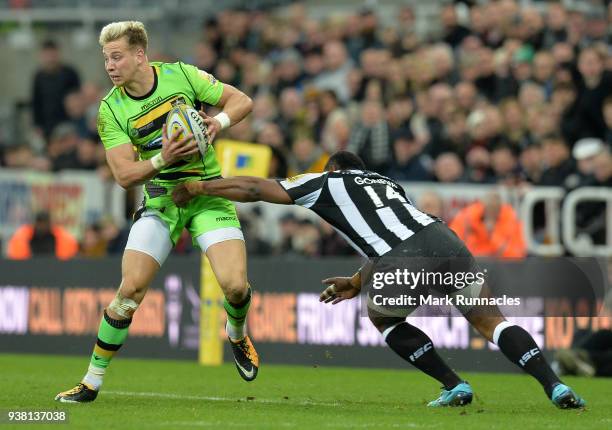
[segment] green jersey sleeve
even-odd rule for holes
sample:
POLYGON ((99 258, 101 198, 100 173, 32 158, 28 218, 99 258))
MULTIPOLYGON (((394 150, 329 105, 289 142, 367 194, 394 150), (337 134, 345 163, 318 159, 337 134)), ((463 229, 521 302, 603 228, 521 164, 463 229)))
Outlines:
POLYGON ((193 88, 196 94, 198 100, 215 106, 219 101, 223 92, 223 84, 212 75, 189 64, 181 63, 181 66, 186 76, 193 88))
POLYGON ((106 150, 108 150, 116 146, 127 143, 131 143, 131 139, 120 126, 110 108, 106 102, 102 101, 99 109, 97 121, 97 129, 100 137, 106 150))

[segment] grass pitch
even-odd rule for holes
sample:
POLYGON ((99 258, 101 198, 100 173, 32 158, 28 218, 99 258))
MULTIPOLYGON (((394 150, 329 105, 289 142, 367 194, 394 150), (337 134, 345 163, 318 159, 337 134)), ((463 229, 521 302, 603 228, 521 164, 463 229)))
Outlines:
MULTIPOLYGON (((232 364, 208 369, 191 362, 126 359, 119 357, 113 361, 98 399, 90 404, 62 404, 52 401, 55 394, 75 385, 87 367, 88 357, 47 356, 0 354, 0 410, 63 410, 69 413, 69 423, 62 425, 53 424, 53 428, 95 429, 110 428, 133 429, 317 429, 440 429, 461 428, 469 430, 482 429, 599 429, 612 428, 612 379, 565 378, 567 382, 588 401, 585 411, 556 409, 545 396, 539 385, 526 375, 462 373, 474 388, 476 396, 473 404, 464 408, 431 409, 424 405, 439 394, 438 383, 415 371, 263 365, 257 380, 249 384, 241 380, 232 364)), ((11 428, 19 429, 48 427, 50 424, 0 424, 0 430, 11 428)))

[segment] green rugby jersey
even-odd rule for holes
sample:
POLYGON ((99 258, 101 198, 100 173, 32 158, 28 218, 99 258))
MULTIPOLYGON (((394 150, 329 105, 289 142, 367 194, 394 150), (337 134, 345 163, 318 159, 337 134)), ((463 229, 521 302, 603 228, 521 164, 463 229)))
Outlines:
MULTIPOLYGON (((223 84, 215 79, 212 75, 198 69, 194 66, 179 62, 175 63, 152 62, 152 66, 155 74, 154 86, 149 93, 141 97, 130 96, 123 87, 114 87, 101 102, 98 115, 98 132, 106 150, 130 142, 139 155, 139 160, 148 160, 161 151, 162 141, 162 128, 168 113, 176 104, 183 103, 193 107, 202 102, 212 105, 217 104, 223 92, 223 84)), ((173 181, 190 176, 198 176, 202 178, 208 178, 220 175, 220 167, 215 155, 214 148, 210 145, 204 158, 194 157, 188 160, 181 160, 164 168, 152 181, 173 181)))

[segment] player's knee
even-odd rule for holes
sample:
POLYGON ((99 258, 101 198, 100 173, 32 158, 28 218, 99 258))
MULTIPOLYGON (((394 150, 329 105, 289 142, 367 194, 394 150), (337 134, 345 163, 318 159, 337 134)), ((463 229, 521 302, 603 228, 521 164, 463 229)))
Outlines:
POLYGON ((122 281, 119 291, 122 296, 129 299, 139 302, 142 300, 146 291, 147 287, 146 283, 136 277, 129 276, 125 276, 122 281))
POLYGON ((368 310, 368 316, 373 325, 382 333, 387 328, 402 322, 405 321, 405 318, 395 317, 390 317, 382 315, 369 309, 368 310))
POLYGON ((239 303, 243 301, 247 293, 248 285, 247 281, 245 276, 241 276, 238 274, 235 276, 229 277, 219 282, 222 289, 227 300, 231 303, 239 303))
POLYGON ((488 340, 492 342, 493 335, 495 328, 499 324, 504 321, 504 318, 499 316, 493 316, 474 310, 473 312, 469 312, 466 317, 472 326, 478 330, 480 334, 488 340))

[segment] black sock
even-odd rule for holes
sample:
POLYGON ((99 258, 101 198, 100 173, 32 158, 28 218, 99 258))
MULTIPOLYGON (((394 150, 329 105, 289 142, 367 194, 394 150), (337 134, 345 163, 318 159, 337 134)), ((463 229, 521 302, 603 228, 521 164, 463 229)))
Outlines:
POLYGON ((437 353, 430 338, 426 334, 416 327, 404 322, 394 327, 386 337, 385 341, 390 347, 394 351, 400 356, 428 375, 436 379, 443 384, 446 389, 451 389, 462 381, 454 371, 447 366, 447 365, 437 353))
POLYGON ((543 387, 550 398, 555 385, 561 382, 547 362, 541 351, 529 333, 519 326, 511 325, 501 330, 497 344, 500 349, 507 358, 529 374, 538 380, 543 387))

